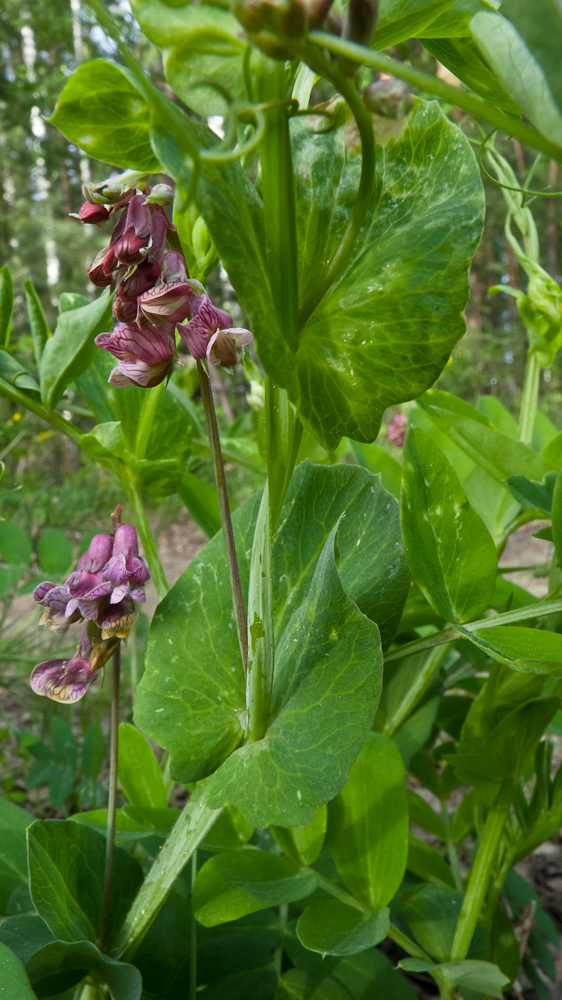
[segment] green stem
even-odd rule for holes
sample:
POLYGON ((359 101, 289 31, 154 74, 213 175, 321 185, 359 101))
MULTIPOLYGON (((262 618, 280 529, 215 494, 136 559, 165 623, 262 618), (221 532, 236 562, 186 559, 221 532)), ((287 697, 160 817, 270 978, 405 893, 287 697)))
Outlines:
POLYGON ((519 440, 525 444, 532 444, 534 426, 538 403, 541 366, 536 351, 530 351, 527 358, 519 420, 519 440))
POLYGON ((274 951, 273 960, 274 967, 277 973, 279 981, 282 973, 282 967, 284 947, 284 938, 287 930, 289 909, 288 904, 282 904, 279 908, 280 939, 274 951))
MULTIPOLYGON (((268 110, 266 130, 260 148, 262 181, 261 186, 268 267, 272 296, 279 325, 292 354, 296 353, 298 345, 298 255, 293 170, 287 106, 283 103, 268 110)), ((272 102, 284 102, 286 97, 285 64, 282 60, 267 64, 269 72, 263 81, 267 95, 272 102)))
MULTIPOLYGON (((463 631, 471 632, 476 630, 492 628, 502 625, 508 625, 534 618, 547 616, 562 611, 562 599, 546 601, 466 624, 462 626, 463 631)), ((389 662, 399 660, 418 652, 438 646, 460 637, 459 632, 452 626, 422 638, 405 644, 385 654, 385 662, 389 662)))
POLYGON ((139 536, 143 546, 144 552, 159 600, 165 597, 169 589, 164 572, 148 520, 140 492, 133 478, 122 481, 132 507, 139 536))
POLYGON ((55 410, 48 410, 39 402, 0 378, 0 396, 18 405, 42 419, 54 429, 60 431, 76 443, 80 444, 81 433, 74 425, 55 410))
POLYGON ((446 838, 447 852, 451 869, 457 890, 463 892, 463 881, 457 851, 451 835, 451 821, 446 801, 441 799, 441 808, 444 826, 446 833, 446 838))
POLYGON ((105 875, 102 926, 100 938, 100 950, 105 952, 107 945, 107 939, 109 924, 114 858, 117 789, 119 713, 120 675, 120 661, 121 645, 119 641, 113 655, 112 670, 112 693, 110 727, 110 761, 107 830, 105 875))
POLYGON ((197 361, 199 380, 206 419, 211 455, 213 462, 226 560, 228 568, 233 603, 244 669, 247 670, 248 658, 248 642, 246 617, 235 544, 220 440, 210 381, 201 361, 197 361))
POLYGON ((434 647, 426 659, 421 669, 416 675, 404 697, 391 718, 387 720, 383 732, 391 739, 398 729, 408 717, 421 699, 433 681, 436 674, 441 667, 449 652, 449 643, 434 647))
POLYGON ((371 202, 375 177, 376 155, 372 116, 367 110, 356 88, 354 81, 349 79, 339 72, 320 50, 307 46, 299 52, 300 57, 316 71, 331 81, 347 103, 354 117, 361 139, 361 172, 359 185, 348 225, 336 252, 300 308, 299 321, 302 328, 328 290, 340 276, 343 270, 349 263, 349 258, 358 237, 371 202))
MULTIPOLYGON (((191 906, 190 925, 190 960, 189 975, 190 979, 189 990, 189 1000, 196 1000, 197 988, 197 923, 193 911, 193 906, 191 906)), ((194 850, 191 860, 191 899, 193 896, 193 889, 197 874, 197 850, 194 850)))
MULTIPOLYGON (((498 558, 500 557, 511 535, 520 527, 532 521, 539 519, 548 519, 548 516, 543 512, 532 508, 523 511, 514 518, 506 527, 496 544, 498 558)), ((502 572, 501 566, 498 572, 502 572)))
POLYGON ((124 961, 129 961, 160 910, 181 872, 219 815, 221 810, 211 809, 207 804, 207 785, 199 785, 191 795, 162 849, 157 856, 126 917, 115 952, 124 961))
POLYGON ((256 522, 252 551, 248 599, 249 641, 246 697, 247 719, 247 738, 252 741, 261 740, 265 734, 269 718, 274 667, 274 644, 271 551, 271 516, 269 498, 269 478, 265 485, 256 522))
POLYGON ((504 781, 484 825, 475 861, 473 866, 459 917, 451 951, 451 961, 462 960, 466 958, 478 920, 481 914, 491 878, 499 844, 510 809, 514 790, 512 782, 504 781))
POLYGON ((158 385, 150 389, 145 390, 141 407, 135 443, 135 454, 137 458, 144 459, 147 450, 154 421, 162 393, 164 389, 164 381, 158 385))
POLYGON ((369 48, 337 37, 326 32, 313 31, 308 34, 309 40, 327 50, 347 57, 359 65, 363 65, 402 79, 421 90, 457 107, 505 132, 509 135, 544 153, 558 162, 562 162, 562 149, 538 133, 528 128, 516 117, 507 115, 484 100, 469 92, 464 91, 414 67, 369 48))

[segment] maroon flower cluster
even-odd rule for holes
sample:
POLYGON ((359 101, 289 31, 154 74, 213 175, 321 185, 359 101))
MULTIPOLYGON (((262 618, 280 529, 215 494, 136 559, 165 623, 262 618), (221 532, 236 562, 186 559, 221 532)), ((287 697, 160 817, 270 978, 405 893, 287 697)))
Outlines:
POLYGON ((35 692, 59 701, 75 701, 81 698, 95 677, 97 671, 110 657, 120 638, 126 638, 137 617, 134 601, 145 602, 144 586, 150 575, 144 559, 139 556, 136 528, 120 523, 120 506, 113 515, 115 528, 113 534, 97 534, 91 541, 87 551, 81 556, 76 569, 60 587, 48 581, 37 585, 33 596, 45 609, 40 622, 56 632, 66 632, 71 624, 85 620, 82 636, 75 656, 70 660, 49 660, 35 667, 31 676, 31 686, 35 692))
MULTIPOLYGON (((251 331, 232 327, 232 316, 215 307, 199 282, 190 279, 183 255, 175 250, 166 250, 166 239, 176 232, 163 211, 163 204, 171 200, 172 192, 166 185, 157 185, 151 190, 144 183, 140 194, 136 187, 129 189, 116 178, 97 188, 85 188, 86 201, 78 214, 80 221, 101 226, 110 218, 117 219, 111 238, 93 262, 88 272, 91 282, 100 287, 113 286, 118 290, 112 308, 119 325, 111 332, 98 334, 95 343, 119 359, 108 380, 119 387, 135 384, 148 388, 157 385, 169 377, 176 354, 176 328, 193 357, 201 360, 205 358, 212 364, 233 367, 238 359, 238 351, 253 340, 251 331)), ((139 182, 138 175, 133 175, 135 184, 139 182)))

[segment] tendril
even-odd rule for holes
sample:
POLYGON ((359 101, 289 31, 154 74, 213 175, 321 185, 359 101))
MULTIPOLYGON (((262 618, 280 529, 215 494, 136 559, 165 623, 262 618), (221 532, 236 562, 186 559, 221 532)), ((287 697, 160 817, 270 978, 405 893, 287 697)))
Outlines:
MULTIPOLYGON (((479 145, 478 162, 480 168, 485 177, 497 187, 520 194, 522 198, 521 208, 525 207, 525 202, 528 197, 532 197, 553 198, 562 197, 562 191, 555 192, 549 191, 541 191, 533 189, 509 185, 499 180, 488 171, 484 164, 484 153, 493 154, 494 150, 493 146, 487 147, 489 142, 500 129, 493 129, 479 145)), ((537 156, 530 173, 534 173, 538 158, 537 156)))

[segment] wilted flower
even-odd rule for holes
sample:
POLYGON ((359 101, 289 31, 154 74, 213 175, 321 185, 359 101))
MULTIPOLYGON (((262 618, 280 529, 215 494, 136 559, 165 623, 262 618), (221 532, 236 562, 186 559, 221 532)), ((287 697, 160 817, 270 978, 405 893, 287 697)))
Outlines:
POLYGON ((135 323, 126 323, 118 327, 111 333, 101 333, 95 339, 96 345, 112 353, 120 361, 111 373, 108 382, 119 387, 135 384, 145 387, 152 387, 163 381, 169 373, 175 354, 174 326, 167 323, 158 328, 142 329, 135 323))
POLYGON ((212 365, 222 365, 226 367, 234 367, 238 359, 238 349, 246 346, 253 341, 253 333, 243 328, 233 328, 231 315, 217 308, 207 294, 194 298, 192 305, 193 318, 186 325, 178 325, 178 331, 194 359, 201 360, 206 357, 212 365))

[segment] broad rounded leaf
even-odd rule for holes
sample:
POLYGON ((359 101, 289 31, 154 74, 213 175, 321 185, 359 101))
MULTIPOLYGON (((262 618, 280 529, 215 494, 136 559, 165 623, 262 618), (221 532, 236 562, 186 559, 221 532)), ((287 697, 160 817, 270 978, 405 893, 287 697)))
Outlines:
POLYGON ((325 840, 327 823, 327 807, 323 806, 315 812, 312 822, 306 826, 289 828, 273 826, 269 827, 276 842, 281 848, 287 857, 300 865, 306 866, 312 864, 321 852, 325 840))
POLYGON ((414 427, 408 433, 405 445, 401 512, 404 543, 413 578, 435 611, 447 621, 473 621, 490 603, 495 586, 497 558, 495 545, 483 521, 470 505, 456 473, 442 452, 425 431, 414 427))
POLYGON ((336 899, 323 899, 311 903, 301 916, 297 925, 297 935, 303 946, 310 950, 324 954, 343 956, 356 954, 374 946, 382 941, 388 935, 389 925, 389 908, 378 909, 373 913, 365 913, 336 899))
POLYGON ((36 1000, 24 967, 20 960, 8 946, 0 942, 0 1000, 36 1000))
MULTIPOLYGON (((269 785, 267 794, 260 795, 246 772, 244 781, 235 778, 223 792, 255 826, 259 810, 259 825, 301 826, 311 822, 314 810, 338 792, 371 724, 380 686, 380 655, 376 628, 364 615, 381 624, 388 644, 395 633, 409 582, 399 535, 396 501, 383 489, 378 478, 361 469, 345 466, 319 467, 305 461, 296 471, 281 515, 273 549, 273 580, 276 615, 277 664, 272 725, 266 739, 241 751, 234 764, 244 770, 248 753, 269 785), (313 581, 322 547, 346 510, 338 535, 339 562, 337 571, 331 554, 325 552, 323 582, 313 581), (300 763, 307 745, 313 747, 300 786, 300 763), (316 599, 322 603, 322 622, 309 619, 316 599), (293 671, 299 671, 300 686, 293 686, 293 671), (305 808, 307 786, 314 794, 305 808), (317 596, 313 586, 325 586, 325 592, 317 596), (361 691, 359 710, 353 690, 361 691), (322 726, 320 744, 314 726, 322 726)), ((243 742, 246 705, 244 679, 225 564, 222 535, 215 536, 192 563, 156 611, 149 640, 146 669, 138 690, 135 718, 138 727, 171 752, 173 774, 184 782, 209 775, 243 742)), ((243 590, 246 586, 259 495, 234 512, 233 519, 243 590)))
POLYGON ((376 910, 388 904, 398 890, 404 875, 408 852, 408 806, 404 766, 398 749, 392 741, 380 733, 369 733, 357 760, 350 770, 347 782, 340 793, 329 805, 329 839, 332 855, 340 877, 354 897, 371 910, 376 910))
POLYGON ((107 986, 111 1000, 140 1000, 142 989, 141 973, 135 966, 120 962, 106 954, 102 954, 94 944, 88 941, 73 943, 55 941, 45 946, 34 954, 27 963, 26 970, 32 984, 41 996, 51 996, 56 989, 57 994, 80 982, 88 972, 92 972, 97 982, 107 986))
POLYGON ((41 569, 49 577, 59 578, 68 570, 72 561, 72 549, 67 537, 63 532, 54 528, 45 530, 38 541, 38 557, 41 569))
POLYGON ((492 628, 478 629, 473 631, 463 630, 463 634, 491 657, 507 664, 513 668, 524 673, 547 674, 556 677, 562 677, 562 637, 560 633, 543 630, 512 626, 499 626, 492 628))
POLYGON ((3 562, 22 566, 31 562, 32 552, 32 545, 28 533, 18 525, 5 521, 0 521, 0 557, 3 562))
POLYGON ((149 141, 149 114, 147 105, 127 69, 101 59, 95 59, 82 64, 70 78, 61 93, 54 113, 50 120, 67 138, 93 157, 121 168, 154 172, 161 169, 149 141))
MULTIPOLYGON (((378 433, 383 412, 389 405, 416 397, 436 380, 466 327, 462 314, 468 295, 468 267, 481 235, 484 205, 481 181, 475 159, 464 136, 443 114, 438 104, 418 101, 400 135, 377 147, 377 188, 372 209, 351 252, 345 272, 328 291, 303 328, 292 368, 278 363, 269 328, 253 325, 261 361, 274 379, 284 385, 310 427, 327 449, 333 450, 342 436, 371 442, 378 433)), ((349 126, 313 136, 309 124, 294 118, 291 127, 295 172, 301 293, 304 298, 313 290, 326 260, 332 257, 352 210, 359 178, 360 159, 356 149, 347 147, 346 139, 354 142, 349 126)))
POLYGON ((205 926, 211 927, 275 905, 292 902, 309 895, 316 889, 318 882, 316 874, 312 872, 301 872, 300 865, 286 858, 265 851, 236 850, 224 852, 210 859, 202 868, 197 876, 193 889, 193 909, 196 919, 205 926))

